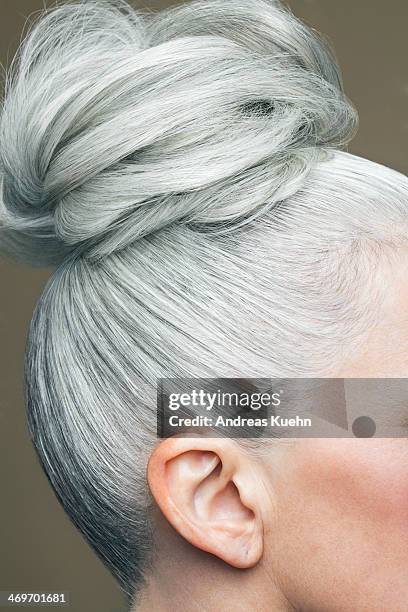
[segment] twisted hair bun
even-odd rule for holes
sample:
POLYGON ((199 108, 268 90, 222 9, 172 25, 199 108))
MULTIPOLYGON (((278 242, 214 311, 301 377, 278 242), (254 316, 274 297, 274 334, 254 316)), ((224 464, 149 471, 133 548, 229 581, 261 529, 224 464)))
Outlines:
POLYGON ((56 263, 78 246, 90 257, 103 257, 175 222, 191 223, 204 227, 237 227, 295 192, 325 149, 340 147, 350 139, 356 127, 356 114, 343 93, 337 64, 325 43, 274 0, 200 0, 156 14, 141 14, 122 2, 88 2, 60 6, 45 14, 32 29, 14 63, 1 116, 0 147, 2 190, 1 209, 2 247, 31 262, 56 263))

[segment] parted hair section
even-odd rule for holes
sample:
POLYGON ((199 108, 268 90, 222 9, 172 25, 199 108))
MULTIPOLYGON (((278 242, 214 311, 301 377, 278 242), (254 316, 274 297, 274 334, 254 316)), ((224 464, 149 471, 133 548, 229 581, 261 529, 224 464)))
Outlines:
POLYGON ((156 13, 136 10, 125 2, 88 1, 63 4, 43 13, 28 32, 9 71, 0 124, 0 250, 30 264, 56 266, 35 310, 28 339, 26 362, 27 410, 33 440, 46 473, 65 509, 131 598, 140 587, 154 549, 149 517, 150 500, 145 477, 147 458, 156 441, 155 381, 161 376, 318 376, 350 350, 376 318, 373 302, 382 299, 383 288, 376 284, 376 272, 383 250, 406 236, 408 186, 406 176, 340 150, 356 132, 357 114, 343 92, 339 68, 327 43, 275 0, 198 0, 156 13))

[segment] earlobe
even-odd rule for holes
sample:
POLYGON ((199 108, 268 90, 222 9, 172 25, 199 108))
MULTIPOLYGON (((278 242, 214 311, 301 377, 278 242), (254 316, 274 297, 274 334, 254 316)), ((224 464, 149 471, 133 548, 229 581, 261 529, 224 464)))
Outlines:
POLYGON ((242 453, 238 445, 230 440, 172 438, 162 442, 154 451, 149 462, 148 471, 148 480, 151 491, 159 507, 169 522, 185 539, 198 548, 217 556, 234 567, 244 568, 254 566, 262 556, 263 546, 263 529, 261 515, 257 506, 257 482, 249 461, 242 453))

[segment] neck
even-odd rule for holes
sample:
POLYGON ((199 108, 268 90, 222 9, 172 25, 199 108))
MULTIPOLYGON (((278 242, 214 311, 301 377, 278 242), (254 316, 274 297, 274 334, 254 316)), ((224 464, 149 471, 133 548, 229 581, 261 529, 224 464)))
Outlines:
POLYGON ((186 612, 216 611, 221 612, 257 610, 257 612, 293 612, 294 608, 284 596, 267 567, 266 561, 260 562, 256 567, 244 570, 233 568, 212 555, 203 552, 190 545, 182 538, 160 517, 158 521, 158 527, 155 531, 156 538, 160 545, 153 560, 153 568, 146 578, 144 587, 131 612, 168 612, 176 610, 186 612))

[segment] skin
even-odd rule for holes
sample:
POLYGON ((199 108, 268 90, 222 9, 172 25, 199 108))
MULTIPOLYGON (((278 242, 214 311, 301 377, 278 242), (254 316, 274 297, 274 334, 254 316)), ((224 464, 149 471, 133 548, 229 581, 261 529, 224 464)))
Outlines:
MULTIPOLYGON (((305 439, 275 442, 258 454, 247 450, 231 439, 170 438, 158 444, 149 462, 148 482, 156 504, 154 515, 157 550, 137 611, 223 611, 382 612, 406 612, 408 599, 408 440, 404 438, 351 438, 305 439)), ((402 252, 390 275, 382 280, 389 283, 386 299, 381 307, 381 324, 371 331, 363 348, 347 363, 338 368, 335 375, 339 377, 408 377, 408 352, 403 350, 408 340, 408 256, 402 252)))

